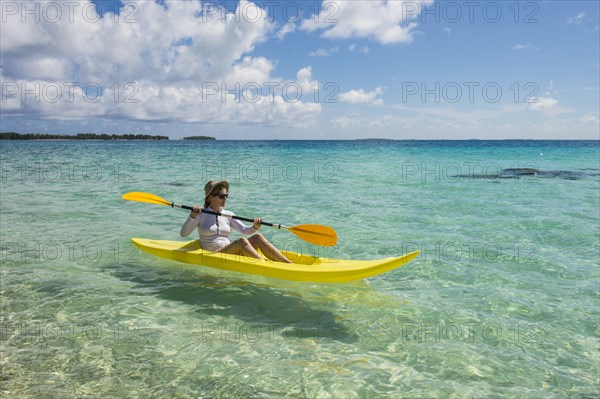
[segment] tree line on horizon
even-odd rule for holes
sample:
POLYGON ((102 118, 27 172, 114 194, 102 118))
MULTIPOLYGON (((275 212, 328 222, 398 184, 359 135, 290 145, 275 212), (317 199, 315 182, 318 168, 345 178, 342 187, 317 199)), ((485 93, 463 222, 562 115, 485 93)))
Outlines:
POLYGON ((215 137, 207 136, 191 136, 189 137, 184 137, 183 140, 216 140, 216 138, 215 137))
POLYGON ((26 134, 21 134, 13 132, 2 132, 0 135, 0 140, 169 140, 169 137, 165 136, 156 136, 140 134, 128 134, 118 135, 114 134, 110 135, 106 134, 84 133, 80 133, 75 135, 57 134, 42 134, 38 133, 26 134))

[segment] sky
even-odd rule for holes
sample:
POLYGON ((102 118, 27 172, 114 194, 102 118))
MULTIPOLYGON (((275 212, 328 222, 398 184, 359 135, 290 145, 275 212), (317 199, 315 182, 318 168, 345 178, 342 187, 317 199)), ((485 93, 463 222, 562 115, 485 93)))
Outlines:
POLYGON ((370 138, 413 139, 600 139, 600 1, 438 1, 434 0, 268 1, 90 1, 86 0, 26 1, 0 0, 0 131, 27 133, 90 133, 167 135, 172 139, 203 134, 221 139, 343 139, 370 138))

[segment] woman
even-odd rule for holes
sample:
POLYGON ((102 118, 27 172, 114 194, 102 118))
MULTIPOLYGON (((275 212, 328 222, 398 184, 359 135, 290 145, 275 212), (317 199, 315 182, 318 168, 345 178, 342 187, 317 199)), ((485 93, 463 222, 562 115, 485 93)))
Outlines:
MULTIPOLYGON (((200 207, 196 205, 182 227, 180 233, 183 238, 189 236, 194 229, 198 228, 201 248, 206 250, 246 256, 263 259, 258 249, 268 258, 275 261, 293 263, 271 244, 266 239, 263 235, 257 232, 261 226, 262 218, 254 218, 252 226, 247 226, 236 219, 204 213, 200 207), (245 235, 256 233, 248 239, 244 237, 232 242, 228 239, 232 228, 245 235)), ((223 210, 228 197, 229 183, 225 181, 218 182, 210 181, 204 186, 205 198, 204 209, 225 215, 234 216, 232 212, 223 210)))

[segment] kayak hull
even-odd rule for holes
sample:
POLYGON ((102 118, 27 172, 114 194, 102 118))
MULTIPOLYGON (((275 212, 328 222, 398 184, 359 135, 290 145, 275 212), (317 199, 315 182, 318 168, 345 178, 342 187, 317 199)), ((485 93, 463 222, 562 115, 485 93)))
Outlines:
POLYGON ((287 251, 281 251, 295 263, 290 264, 246 257, 237 255, 218 253, 202 250, 199 246, 198 240, 183 242, 179 241, 157 240, 138 238, 132 238, 132 242, 141 250, 156 256, 185 263, 200 265, 237 272, 295 281, 338 283, 362 279, 384 273, 399 267, 409 262, 419 255, 420 251, 409 253, 399 257, 376 260, 345 260, 330 258, 315 257, 287 251))

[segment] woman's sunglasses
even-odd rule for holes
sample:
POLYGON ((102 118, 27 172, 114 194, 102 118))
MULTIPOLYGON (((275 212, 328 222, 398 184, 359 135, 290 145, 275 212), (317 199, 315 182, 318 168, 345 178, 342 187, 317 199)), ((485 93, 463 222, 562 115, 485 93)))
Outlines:
POLYGON ((225 199, 228 198, 228 194, 217 194, 216 196, 221 199, 225 199))

